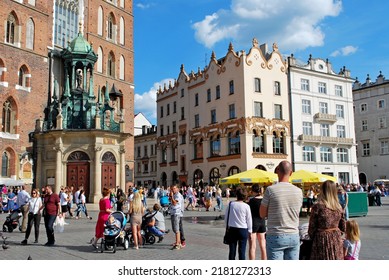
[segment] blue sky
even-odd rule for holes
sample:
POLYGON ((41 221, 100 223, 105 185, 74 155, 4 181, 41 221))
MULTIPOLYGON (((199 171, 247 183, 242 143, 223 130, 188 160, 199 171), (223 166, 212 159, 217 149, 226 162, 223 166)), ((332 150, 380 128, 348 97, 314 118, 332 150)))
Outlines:
POLYGON ((202 70, 209 62, 213 50, 219 59, 227 53, 229 43, 232 42, 235 50, 249 50, 252 44, 252 38, 257 38, 260 44, 267 43, 270 49, 272 44, 276 42, 282 55, 288 56, 293 53, 298 60, 307 61, 310 53, 315 58, 328 58, 336 72, 344 66, 351 71, 351 76, 363 82, 369 73, 374 82, 380 71, 389 79, 389 19, 387 15, 389 5, 387 1, 375 1, 353 0, 342 1, 330 0, 152 0, 134 0, 135 96, 135 113, 142 112, 152 123, 156 125, 156 91, 160 85, 177 78, 182 64, 184 64, 186 72, 197 71, 199 66, 202 70))

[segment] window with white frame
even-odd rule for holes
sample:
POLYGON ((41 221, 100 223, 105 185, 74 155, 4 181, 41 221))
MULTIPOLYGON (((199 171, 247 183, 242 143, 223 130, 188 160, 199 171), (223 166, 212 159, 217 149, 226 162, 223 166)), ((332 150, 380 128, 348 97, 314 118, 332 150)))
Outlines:
POLYGON ((366 120, 361 120, 361 130, 363 131, 367 131, 368 129, 368 121, 366 120))
POLYGON ((72 40, 76 37, 79 31, 79 5, 78 1, 58 0, 52 2, 55 2, 55 13, 54 18, 55 16, 54 33, 54 44, 62 47, 66 47, 67 43, 72 40))
POLYGON ((229 119, 233 119, 236 118, 235 105, 236 104, 230 104, 229 107, 229 119))
POLYGON ((389 154, 389 140, 381 140, 380 143, 380 154, 383 155, 389 154))
POLYGON ((303 146, 303 161, 308 162, 314 162, 315 160, 315 150, 313 146, 303 146))
POLYGON ((324 114, 328 114, 328 103, 324 102, 319 102, 319 109, 320 113, 324 114))
POLYGON ((194 122, 195 120, 194 127, 196 128, 200 127, 200 121, 199 114, 196 114, 194 117, 194 122))
POLYGON ((381 118, 380 116, 378 120, 379 124, 379 128, 382 129, 386 128, 387 127, 386 116, 381 116, 381 118))
POLYGON ((254 116, 257 117, 263 117, 263 106, 262 102, 257 102, 256 100, 254 103, 254 116))
POLYGON ((307 79, 301 79, 301 90, 306 91, 310 91, 310 89, 309 80, 307 79))
POLYGON ((384 109, 386 107, 385 104, 385 100, 381 99, 383 100, 379 100, 378 99, 377 104, 378 109, 384 109))
POLYGON ((305 114, 311 114, 311 101, 309 100, 303 99, 302 102, 302 113, 305 114))
POLYGON ((125 76, 125 60, 123 55, 121 55, 120 57, 119 66, 120 64, 119 75, 119 79, 124 80, 125 76))
POLYGON ((303 128, 303 135, 313 135, 312 124, 312 122, 303 122, 302 126, 303 128))
POLYGON ((101 47, 98 47, 97 52, 98 59, 97 60, 97 72, 102 73, 103 71, 103 52, 101 47))
POLYGON ((238 130, 237 132, 233 133, 232 132, 228 133, 228 154, 240 154, 240 134, 238 130))
POLYGON ((256 78, 254 79, 255 87, 255 92, 261 92, 261 80, 260 78, 256 78))
POLYGON ((253 132, 253 152, 256 153, 264 153, 265 149, 264 145, 265 145, 264 135, 265 135, 263 130, 260 130, 258 133, 255 129, 253 132))
POLYGON ((337 162, 342 163, 347 163, 349 162, 348 149, 344 148, 337 148, 337 162))
POLYGON ((281 132, 278 136, 276 132, 273 132, 273 153, 276 154, 283 154, 284 152, 284 134, 281 132))
POLYGON ((277 95, 281 95, 281 85, 279 81, 275 81, 274 84, 274 94, 277 95))
POLYGON ((229 94, 231 94, 229 95, 234 94, 234 82, 232 79, 229 83, 229 94))
POLYGON ((344 116, 344 106, 339 104, 336 104, 336 114, 337 118, 342 118, 343 120, 344 116))
POLYGON ((345 126, 343 125, 337 125, 337 137, 340 138, 344 138, 346 137, 345 126))
POLYGON ((326 94, 327 92, 326 87, 326 83, 322 82, 318 82, 318 92, 321 93, 326 94))
POLYGON ((120 35, 120 44, 124 45, 125 39, 125 24, 124 19, 122 16, 120 19, 120 26, 119 24, 120 31, 119 29, 120 35))
POLYGON ((320 150, 320 158, 321 162, 332 162, 332 151, 330 147, 321 147, 320 150))
POLYGON ((362 145, 362 156, 370 156, 370 142, 363 142, 362 145))
POLYGON ((329 124, 320 124, 320 135, 323 137, 328 137, 330 136, 329 129, 329 124))
POLYGON ((335 95, 341 97, 343 97, 343 89, 341 85, 335 85, 335 95))
POLYGON ((103 9, 100 5, 98 8, 97 14, 98 12, 97 27, 97 34, 101 36, 103 35, 103 9))
POLYGON ((367 112, 367 110, 368 108, 366 103, 362 103, 364 104, 360 104, 360 112, 367 112))
POLYGON ((211 112, 211 124, 215 124, 217 122, 216 117, 216 109, 212 109, 211 112))
POLYGON ((277 119, 281 119, 283 118, 282 111, 282 105, 278 104, 275 104, 274 107, 274 118, 277 119))
POLYGON ((116 20, 113 14, 111 12, 108 17, 107 28, 107 39, 115 41, 116 39, 116 20))
POLYGON ((114 52, 110 52, 108 56, 107 67, 107 75, 114 78, 115 76, 115 57, 113 53, 114 52))

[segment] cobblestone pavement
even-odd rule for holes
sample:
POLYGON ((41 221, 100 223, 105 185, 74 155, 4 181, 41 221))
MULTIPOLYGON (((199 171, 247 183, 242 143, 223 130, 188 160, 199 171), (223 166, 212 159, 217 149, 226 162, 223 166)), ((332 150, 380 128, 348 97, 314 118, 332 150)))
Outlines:
MULTIPOLYGON (((93 249, 87 242, 92 238, 98 213, 95 205, 88 205, 88 210, 94 220, 88 220, 84 217, 77 220, 67 218, 64 233, 56 233, 56 245, 52 247, 42 246, 47 242, 44 225, 41 223, 39 244, 32 244, 34 237, 32 232, 29 245, 24 246, 19 243, 24 239, 24 234, 17 230, 11 233, 2 233, 6 237, 9 248, 5 250, 0 247, 0 260, 26 260, 29 256, 36 260, 101 260, 105 259, 114 260, 145 260, 149 259, 158 260, 180 259, 185 260, 222 260, 227 259, 228 247, 221 242, 224 232, 224 221, 216 218, 225 213, 210 211, 185 211, 184 227, 187 246, 180 250, 170 251, 171 245, 174 241, 174 236, 171 232, 166 236, 162 243, 148 244, 138 250, 118 248, 116 253, 106 251, 102 253, 93 249)), ((389 227, 389 196, 382 199, 383 207, 369 207, 367 217, 354 217, 360 224, 362 245, 360 259, 367 260, 389 260, 389 245, 387 234, 389 227)), ((0 227, 4 222, 7 214, 0 214, 0 227)), ((308 218, 300 218, 300 224, 308 222, 308 218)), ((167 228, 171 228, 169 216, 166 220, 167 228)), ((150 199, 147 203, 152 204, 154 200, 150 199)))

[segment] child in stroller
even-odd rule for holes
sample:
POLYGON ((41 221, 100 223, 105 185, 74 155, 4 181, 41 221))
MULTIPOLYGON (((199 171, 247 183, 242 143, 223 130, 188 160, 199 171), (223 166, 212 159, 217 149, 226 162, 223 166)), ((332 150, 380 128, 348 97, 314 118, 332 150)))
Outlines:
POLYGON ((170 215, 169 214, 169 209, 170 203, 169 198, 166 194, 166 196, 162 196, 160 199, 161 210, 164 216, 170 215))
POLYGON ((20 211, 18 210, 14 210, 7 216, 5 221, 3 225, 3 232, 9 231, 7 232, 13 232, 14 229, 19 228, 20 232, 21 230, 21 226, 19 220, 22 215, 20 211))
POLYGON ((123 246, 126 251, 129 247, 129 238, 128 234, 124 230, 127 220, 123 212, 117 211, 110 214, 107 221, 105 225, 104 235, 101 242, 101 254, 104 250, 111 250, 114 254, 116 251, 116 246, 123 246))

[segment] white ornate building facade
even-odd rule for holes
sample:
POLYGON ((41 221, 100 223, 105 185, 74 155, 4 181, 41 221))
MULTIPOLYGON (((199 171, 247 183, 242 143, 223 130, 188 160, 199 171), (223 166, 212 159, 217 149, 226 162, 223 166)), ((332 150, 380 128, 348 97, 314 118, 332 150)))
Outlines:
POLYGON ((157 92, 157 110, 158 130, 157 134, 158 164, 158 179, 160 185, 170 185, 175 183, 198 184, 206 183, 218 185, 219 179, 248 169, 258 168, 274 172, 275 166, 282 160, 291 160, 290 131, 286 65, 278 49, 277 45, 273 43, 273 49, 269 53, 265 44, 260 46, 255 38, 252 47, 248 53, 234 50, 231 43, 226 56, 217 60, 214 52, 207 67, 196 72, 187 73, 182 65, 177 81, 172 84, 166 85, 157 92))
POLYGON ((307 64, 298 63, 292 54, 288 59, 288 72, 291 110, 292 136, 292 160, 295 170, 302 169, 325 174, 337 177, 339 183, 359 183, 354 124, 352 85, 354 81, 350 76, 350 72, 344 68, 338 73, 333 72, 331 63, 327 60, 309 58, 307 64))
POLYGON ((389 159, 389 130, 388 126, 389 116, 388 106, 389 102, 389 81, 380 73, 374 82, 368 76, 364 84, 356 80, 353 87, 353 92, 355 119, 356 140, 358 145, 357 153, 359 166, 359 174, 360 182, 364 184, 371 182, 377 179, 389 179, 389 169, 388 165, 389 159))

